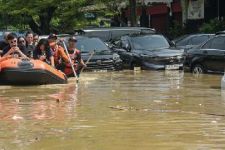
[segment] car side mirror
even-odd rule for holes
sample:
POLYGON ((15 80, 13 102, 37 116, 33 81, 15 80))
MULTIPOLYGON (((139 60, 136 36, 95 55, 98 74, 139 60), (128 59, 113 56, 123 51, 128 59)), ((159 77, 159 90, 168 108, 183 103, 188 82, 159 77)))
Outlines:
POLYGON ((173 41, 172 41, 169 43, 173 46, 176 46, 176 43, 173 41))
POLYGON ((124 48, 125 48, 126 51, 130 52, 131 50, 131 48, 129 44, 127 43, 126 43, 124 48))

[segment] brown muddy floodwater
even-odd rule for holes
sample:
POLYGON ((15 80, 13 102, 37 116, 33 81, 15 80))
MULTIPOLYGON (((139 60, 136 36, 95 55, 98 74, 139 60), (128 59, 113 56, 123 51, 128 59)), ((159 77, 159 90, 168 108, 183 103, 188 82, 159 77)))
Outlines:
POLYGON ((192 150, 198 150, 225 149, 225 97, 220 88, 221 75, 210 75, 194 76, 191 74, 180 72, 167 72, 145 71, 141 72, 125 71, 124 72, 102 73, 83 73, 78 88, 74 87, 74 80, 70 80, 69 85, 57 85, 25 87, 16 87, 4 86, 0 87, 0 150, 108 150, 192 150))

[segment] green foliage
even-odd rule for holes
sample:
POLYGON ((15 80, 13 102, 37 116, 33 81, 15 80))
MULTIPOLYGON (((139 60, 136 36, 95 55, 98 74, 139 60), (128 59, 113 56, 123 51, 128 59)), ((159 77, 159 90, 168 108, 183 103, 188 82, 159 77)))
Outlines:
POLYGON ((173 39, 182 35, 186 34, 186 30, 182 25, 182 24, 176 21, 174 21, 171 27, 169 27, 168 33, 171 39, 173 39))
MULTIPOLYGON (((14 16, 21 16, 25 19, 22 19, 24 21, 23 24, 28 24, 34 31, 39 33, 42 34, 47 34, 50 32, 55 30, 55 28, 72 28, 74 23, 77 19, 80 19, 82 15, 80 15, 79 9, 84 6, 86 5, 87 0, 34 0, 1 0, 0 3, 0 13, 5 15, 14 16)), ((21 19, 18 18, 18 19, 21 23, 21 19)))
POLYGON ((8 27, 9 26, 13 26, 16 28, 23 28, 28 26, 35 32, 42 34, 47 34, 51 32, 65 32, 70 31, 77 27, 83 27, 91 23, 98 24, 98 19, 103 17, 107 14, 111 14, 113 15, 118 13, 118 8, 121 2, 120 0, 0 0, 0 17, 1 21, 0 26, 8 27), (84 17, 84 13, 88 11, 97 13, 98 17, 94 20, 90 21, 84 17), (90 10, 88 6, 95 6, 94 10, 90 10), (5 18, 1 16, 10 16, 5 18))
POLYGON ((215 33, 219 31, 225 30, 225 21, 220 21, 217 19, 213 19, 211 20, 207 23, 204 23, 200 28, 200 32, 207 33, 215 33))

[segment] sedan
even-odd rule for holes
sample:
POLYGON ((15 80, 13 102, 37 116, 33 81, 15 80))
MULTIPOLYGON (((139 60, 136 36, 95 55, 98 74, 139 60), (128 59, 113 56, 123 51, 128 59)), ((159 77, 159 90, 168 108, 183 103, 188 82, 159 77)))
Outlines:
POLYGON ((225 34, 219 34, 202 45, 192 49, 187 52, 186 55, 185 65, 187 69, 194 73, 207 73, 211 72, 216 73, 222 73, 224 72, 225 64, 225 34))

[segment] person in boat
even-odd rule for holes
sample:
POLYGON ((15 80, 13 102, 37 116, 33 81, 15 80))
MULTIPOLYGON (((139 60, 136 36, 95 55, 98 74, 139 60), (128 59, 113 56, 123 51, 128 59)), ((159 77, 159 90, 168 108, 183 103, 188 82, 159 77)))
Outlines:
POLYGON ((56 35, 54 34, 50 34, 48 38, 49 43, 52 51, 53 53, 55 65, 57 69, 58 69, 62 68, 60 67, 62 63, 69 63, 69 61, 68 57, 65 52, 64 48, 57 43, 57 39, 58 39, 56 35))
POLYGON ((14 54, 14 56, 16 56, 20 55, 22 57, 27 58, 27 51, 25 47, 26 46, 18 46, 17 37, 18 36, 14 33, 10 33, 9 35, 8 33, 7 39, 7 43, 8 41, 9 45, 3 49, 3 51, 2 56, 5 57, 9 56, 10 55, 14 54))
POLYGON ((18 38, 18 46, 24 46, 25 47, 26 46, 26 42, 25 37, 21 36, 19 37, 18 38))
POLYGON ((37 46, 39 39, 39 35, 36 33, 34 33, 33 36, 33 45, 36 46, 37 46))
MULTIPOLYGON (((75 69, 78 76, 79 76, 80 72, 80 70, 84 67, 86 67, 86 65, 83 60, 81 55, 81 51, 76 48, 76 45, 77 41, 76 37, 73 36, 68 39, 68 52, 69 54, 75 69)), ((72 68, 70 63, 67 63, 66 66, 65 71, 64 71, 67 76, 73 76, 72 68)))
POLYGON ((47 39, 41 39, 38 43, 33 53, 33 57, 34 59, 38 59, 45 62, 49 64, 53 67, 55 67, 54 59, 53 54, 48 41, 47 39))
POLYGON ((9 32, 5 32, 4 34, 4 38, 1 42, 0 40, 0 53, 2 53, 2 50, 9 45, 8 41, 7 40, 7 36, 11 33, 9 32))
POLYGON ((28 31, 25 36, 26 42, 26 48, 28 53, 28 57, 32 58, 33 56, 33 52, 35 48, 35 45, 33 45, 33 32, 29 31, 28 31))

